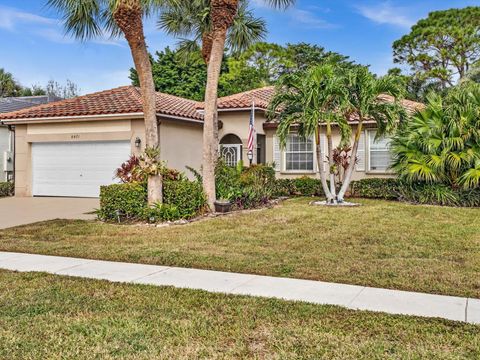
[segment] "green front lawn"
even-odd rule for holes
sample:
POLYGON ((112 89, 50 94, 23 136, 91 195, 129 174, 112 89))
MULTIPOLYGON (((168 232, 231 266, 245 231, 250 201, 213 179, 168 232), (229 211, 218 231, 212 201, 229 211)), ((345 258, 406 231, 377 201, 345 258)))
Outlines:
POLYGON ((480 334, 478 326, 422 318, 393 316, 285 301, 206 293, 198 291, 135 285, 115 284, 104 281, 84 280, 43 274, 0 272, 0 359, 111 359, 115 358, 148 359, 238 359, 242 358, 277 359, 326 359, 420 358, 441 359, 480 358, 480 334))
POLYGON ((292 199, 272 209, 235 214, 185 225, 166 228, 110 225, 97 222, 59 220, 0 231, 0 250, 26 252, 209 269, 310 279, 480 298, 480 209, 448 208, 429 206, 416 206, 394 202, 359 200, 364 206, 353 208, 329 208, 308 206, 310 199, 292 199))

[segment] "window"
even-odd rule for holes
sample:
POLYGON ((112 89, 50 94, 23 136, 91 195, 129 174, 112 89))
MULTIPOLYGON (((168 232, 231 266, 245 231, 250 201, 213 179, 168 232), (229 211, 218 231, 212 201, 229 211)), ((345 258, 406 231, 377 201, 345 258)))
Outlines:
POLYGON ((392 158, 390 150, 390 140, 383 136, 375 140, 376 135, 376 131, 368 131, 369 155, 369 171, 383 172, 387 172, 392 162, 392 158))
POLYGON ((314 145, 312 139, 304 139, 299 136, 295 134, 290 134, 287 139, 285 153, 285 171, 314 171, 314 145))

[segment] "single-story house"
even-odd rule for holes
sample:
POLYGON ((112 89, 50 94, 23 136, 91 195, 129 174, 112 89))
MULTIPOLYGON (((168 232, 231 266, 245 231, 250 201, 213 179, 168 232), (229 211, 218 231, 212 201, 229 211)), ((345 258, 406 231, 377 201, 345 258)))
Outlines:
MULTIPOLYGON (((0 125, 0 182, 8 181, 13 179, 14 155, 14 139, 13 134, 9 127, 5 125, 0 125)), ((13 97, 0 98, 0 113, 7 113, 36 106, 54 101, 62 100, 60 98, 43 94, 42 96, 35 96, 13 97)))
MULTIPOLYGON (((0 115, 0 119, 4 124, 14 127, 16 147, 15 160, 15 184, 16 196, 57 196, 98 197, 100 185, 112 183, 115 169, 132 154, 140 154, 144 148, 144 126, 140 90, 132 85, 109 90, 0 115)), ((247 143, 252 103, 255 104, 256 147, 254 153, 253 163, 274 163, 277 177, 316 176, 316 163, 313 139, 303 140, 294 134, 289 137, 286 148, 281 150, 276 133, 276 122, 267 120, 265 113, 274 92, 273 86, 220 98, 218 102, 220 151, 227 163, 233 165, 242 160, 247 164, 247 143)), ((200 170, 202 159, 203 117, 203 103, 157 92, 157 117, 159 122, 161 158, 167 162, 169 167, 184 171, 186 166, 200 170)), ((354 179, 379 176, 389 176, 388 169, 390 158, 387 140, 374 141, 375 129, 372 124, 367 124, 361 142, 354 179)), ((408 111, 414 111, 420 104, 409 101, 403 101, 408 111)), ((339 133, 335 130, 335 140, 339 140, 339 133)))

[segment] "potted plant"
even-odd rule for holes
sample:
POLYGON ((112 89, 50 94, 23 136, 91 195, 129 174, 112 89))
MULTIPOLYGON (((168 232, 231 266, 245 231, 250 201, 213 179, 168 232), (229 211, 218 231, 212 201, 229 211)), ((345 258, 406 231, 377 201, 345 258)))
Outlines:
POLYGON ((231 211, 231 206, 232 206, 231 202, 227 199, 218 199, 220 200, 216 200, 214 204, 215 206, 215 212, 220 213, 227 213, 231 211))

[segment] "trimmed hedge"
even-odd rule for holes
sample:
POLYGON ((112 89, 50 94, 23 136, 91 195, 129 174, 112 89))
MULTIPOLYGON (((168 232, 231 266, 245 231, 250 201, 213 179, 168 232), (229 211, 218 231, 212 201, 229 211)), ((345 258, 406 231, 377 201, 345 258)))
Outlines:
POLYGON ((354 197, 368 198, 377 199, 394 200, 398 199, 399 195, 399 189, 401 185, 400 181, 396 179, 374 178, 364 179, 357 181, 351 181, 351 195, 354 197))
POLYGON ((106 221, 116 221, 124 219, 133 220, 143 218, 143 212, 147 204, 147 189, 143 184, 137 183, 127 183, 123 184, 114 184, 106 186, 102 186, 100 190, 100 208, 97 213, 99 218, 106 221))
POLYGON ((13 196, 14 194, 14 183, 12 182, 0 182, 0 197, 6 197, 13 196))
POLYGON ((352 182, 351 187, 353 197, 404 201, 416 204, 425 204, 446 206, 467 207, 480 207, 480 189, 467 190, 461 189, 454 189, 444 184, 410 183, 402 181, 398 179, 383 179, 374 178, 370 179, 364 179, 352 182))
POLYGON ((308 197, 317 196, 323 196, 324 194, 321 183, 320 179, 316 179, 307 177, 300 177, 302 178, 290 179, 279 179, 275 180, 275 183, 273 193, 276 196, 310 196, 308 197))
POLYGON ((178 180, 166 180, 163 184, 163 204, 158 204, 152 207, 148 207, 148 195, 146 185, 142 183, 135 183, 115 184, 101 187, 100 196, 100 208, 97 212, 98 217, 105 221, 126 221, 144 220, 152 222, 165 221, 172 221, 182 219, 189 219, 194 217, 201 213, 205 208, 206 204, 206 199, 200 183, 190 181, 186 179, 178 180))

